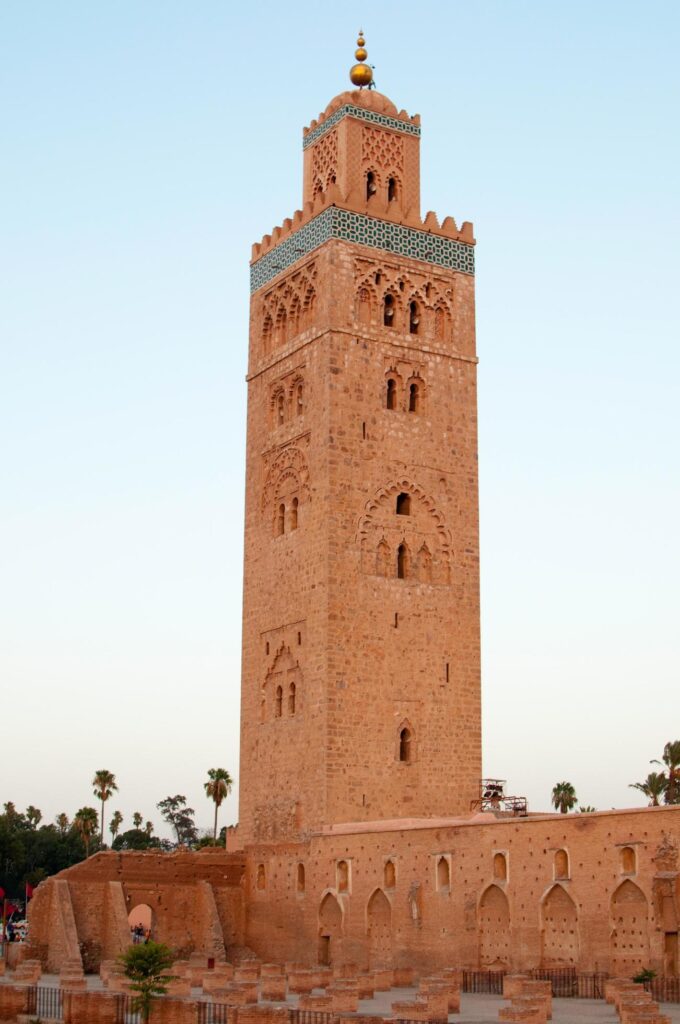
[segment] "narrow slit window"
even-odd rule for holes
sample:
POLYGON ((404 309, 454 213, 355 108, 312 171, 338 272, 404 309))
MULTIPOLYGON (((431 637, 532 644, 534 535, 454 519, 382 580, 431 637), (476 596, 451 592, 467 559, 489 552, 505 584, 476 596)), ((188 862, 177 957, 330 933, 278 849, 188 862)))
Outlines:
POLYGON ((416 301, 411 301, 409 308, 409 332, 412 334, 419 334, 420 314, 418 304, 416 301))
POLYGON ((283 691, 281 686, 278 686, 276 690, 275 699, 275 717, 280 718, 282 714, 283 691))
POLYGON ((371 196, 375 194, 377 188, 375 179, 375 175, 373 171, 369 171, 366 176, 366 199, 369 200, 371 196))
POLYGON ((295 683, 291 683, 289 688, 288 701, 288 711, 291 716, 295 715, 296 705, 296 687, 295 683))
POLYGON ((395 306, 394 302, 394 298, 391 294, 387 294, 384 299, 383 320, 384 326, 392 328, 393 326, 395 306))
POLYGON ((285 531, 285 504, 281 503, 278 508, 277 519, 277 535, 282 535, 285 531))
POLYGON ((396 200, 397 196, 397 183, 395 178, 390 177, 388 181, 388 201, 390 202, 396 200))
POLYGON ((409 387, 409 413, 419 413, 420 400, 419 387, 416 382, 412 382, 409 387))
POLYGON ((282 391, 277 398, 277 425, 283 425, 285 418, 285 399, 282 391))
POLYGON ((411 731, 405 727, 400 731, 399 740, 399 758, 400 762, 407 763, 411 761, 411 756, 412 752, 411 748, 412 740, 412 736, 411 731))
POLYGON ((392 378, 387 379, 386 396, 386 408, 389 410, 395 410, 397 403, 397 388, 396 381, 392 378))
POLYGON ((297 529, 298 525, 298 499, 294 497, 291 504, 290 521, 290 529, 293 530, 297 529))
POLYGON ((303 400, 303 384, 298 384, 296 391, 296 415, 302 415, 304 409, 303 400))
POLYGON ((408 554, 406 545, 402 543, 399 546, 397 553, 397 577, 400 579, 406 579, 408 572, 408 554))

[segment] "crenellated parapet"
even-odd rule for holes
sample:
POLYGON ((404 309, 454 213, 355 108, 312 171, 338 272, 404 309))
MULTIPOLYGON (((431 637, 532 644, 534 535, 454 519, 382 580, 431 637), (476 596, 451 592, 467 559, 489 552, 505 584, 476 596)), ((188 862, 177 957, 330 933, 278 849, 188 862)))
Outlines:
POLYGON ((468 274, 474 274, 474 236, 472 223, 465 221, 459 229, 453 217, 446 217, 441 223, 432 210, 423 218, 415 214, 398 223, 386 218, 380 202, 376 197, 362 204, 346 204, 336 185, 331 185, 329 189, 304 205, 252 248, 251 273, 251 292, 256 291, 328 239, 337 238, 390 252, 468 274))

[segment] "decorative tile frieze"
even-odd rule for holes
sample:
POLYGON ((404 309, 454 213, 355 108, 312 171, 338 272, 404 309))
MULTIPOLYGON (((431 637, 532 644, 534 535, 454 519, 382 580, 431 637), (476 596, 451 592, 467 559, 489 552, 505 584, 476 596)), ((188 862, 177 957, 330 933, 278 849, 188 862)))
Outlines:
POLYGON ((313 144, 340 121, 344 116, 349 116, 373 123, 392 130, 419 137, 421 133, 420 126, 399 119, 357 106, 348 104, 341 107, 306 135, 303 139, 303 150, 313 144))
POLYGON ((252 264, 250 270, 251 294, 329 239, 336 238, 385 251, 468 274, 474 275, 474 247, 453 239, 360 214, 333 206, 329 207, 252 264))

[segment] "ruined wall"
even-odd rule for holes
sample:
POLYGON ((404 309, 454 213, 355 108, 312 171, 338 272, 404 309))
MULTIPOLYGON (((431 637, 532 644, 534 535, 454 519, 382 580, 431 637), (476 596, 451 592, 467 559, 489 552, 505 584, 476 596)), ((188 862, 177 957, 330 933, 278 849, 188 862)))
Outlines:
POLYGON ((81 957, 86 971, 97 970, 101 960, 116 957, 130 941, 128 914, 141 903, 151 908, 153 938, 168 944, 182 956, 197 950, 220 959, 225 958, 225 946, 242 944, 244 918, 242 880, 244 868, 242 857, 222 851, 196 853, 161 854, 152 852, 100 853, 44 882, 38 887, 29 907, 30 943, 33 952, 50 971, 58 971, 66 960, 81 957))
POLYGON ((422 972, 443 965, 520 969, 543 966, 626 974, 647 965, 666 975, 678 972, 677 956, 672 956, 680 913, 677 878, 680 808, 669 807, 579 815, 550 815, 500 821, 483 815, 468 823, 383 823, 378 826, 356 826, 313 837, 307 844, 247 849, 247 942, 267 959, 315 961, 320 957, 374 965, 390 957, 396 966, 412 964, 422 972))

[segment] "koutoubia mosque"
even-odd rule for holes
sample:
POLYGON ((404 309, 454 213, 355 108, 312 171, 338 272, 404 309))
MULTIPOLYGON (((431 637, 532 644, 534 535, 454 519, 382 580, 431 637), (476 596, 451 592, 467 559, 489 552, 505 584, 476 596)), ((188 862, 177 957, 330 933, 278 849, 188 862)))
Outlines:
POLYGON ((303 132, 302 207, 252 247, 249 352, 239 826, 229 834, 228 848, 170 854, 102 852, 40 884, 30 906, 31 950, 52 972, 73 961, 95 971, 129 944, 128 914, 141 903, 150 908, 154 936, 185 956, 200 953, 224 962, 248 954, 266 962, 413 970, 423 975, 446 967, 517 970, 558 967, 627 976, 646 966, 669 977, 678 974, 680 806, 577 814, 533 814, 497 780, 481 779, 480 642, 474 231, 471 223, 420 211, 420 122, 375 89, 361 38, 350 91, 341 92, 303 132))

